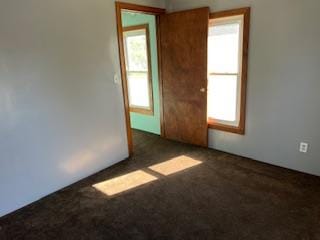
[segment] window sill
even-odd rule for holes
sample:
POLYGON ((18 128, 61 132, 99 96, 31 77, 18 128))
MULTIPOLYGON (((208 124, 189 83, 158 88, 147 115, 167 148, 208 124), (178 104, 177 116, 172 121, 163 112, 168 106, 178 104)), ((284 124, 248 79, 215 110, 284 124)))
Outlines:
POLYGON ((153 116, 154 114, 153 110, 151 109, 146 109, 134 107, 130 107, 130 112, 141 114, 146 115, 153 116))
POLYGON ((212 120, 208 120, 208 128, 217 130, 222 131, 233 133, 241 135, 243 135, 245 134, 245 130, 244 127, 238 126, 238 127, 222 124, 216 122, 212 120))

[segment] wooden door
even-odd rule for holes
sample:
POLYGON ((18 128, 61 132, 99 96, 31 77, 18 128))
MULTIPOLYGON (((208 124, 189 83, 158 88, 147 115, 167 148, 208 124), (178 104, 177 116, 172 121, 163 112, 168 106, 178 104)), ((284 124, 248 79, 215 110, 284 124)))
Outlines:
POLYGON ((202 8, 161 15, 159 21, 161 55, 160 57, 161 63, 163 122, 163 134, 166 138, 196 145, 207 146, 208 139, 207 114, 207 46, 209 13, 209 8, 202 8))

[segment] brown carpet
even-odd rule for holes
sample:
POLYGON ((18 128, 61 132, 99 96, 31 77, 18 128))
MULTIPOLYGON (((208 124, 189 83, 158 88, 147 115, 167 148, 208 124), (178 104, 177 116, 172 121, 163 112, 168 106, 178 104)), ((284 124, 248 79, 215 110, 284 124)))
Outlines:
POLYGON ((155 135, 134 131, 135 155, 130 159, 83 180, 22 209, 0 219, 0 239, 66 239, 70 240, 91 239, 161 239, 165 240, 178 239, 184 240, 191 239, 266 239, 271 240, 320 239, 320 178, 272 166, 229 154, 165 140, 155 135))

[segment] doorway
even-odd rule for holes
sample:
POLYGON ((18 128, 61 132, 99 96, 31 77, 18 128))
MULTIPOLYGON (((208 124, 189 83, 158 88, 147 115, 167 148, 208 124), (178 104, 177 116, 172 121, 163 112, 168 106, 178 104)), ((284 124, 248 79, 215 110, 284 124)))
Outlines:
POLYGON ((133 152, 133 136, 132 132, 137 130, 147 132, 161 136, 161 128, 162 122, 161 111, 161 86, 159 72, 159 58, 158 33, 157 28, 159 15, 165 13, 165 9, 149 7, 126 3, 116 2, 116 9, 119 47, 123 92, 124 98, 126 121, 128 143, 129 155, 131 156, 133 152))

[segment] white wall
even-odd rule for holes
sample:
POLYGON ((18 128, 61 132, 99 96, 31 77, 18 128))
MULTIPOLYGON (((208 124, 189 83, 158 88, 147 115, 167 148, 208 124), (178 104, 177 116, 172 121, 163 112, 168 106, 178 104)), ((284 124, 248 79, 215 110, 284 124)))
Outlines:
POLYGON ((190 0, 167 0, 167 8, 173 11, 204 6, 210 6, 212 11, 218 11, 240 7, 251 6, 252 10, 249 63, 246 134, 245 136, 210 130, 209 135, 210 147, 248 157, 258 160, 313 174, 320 175, 320 131, 319 127, 320 111, 319 105, 320 101, 320 36, 319 17, 320 1, 316 0, 202 0, 195 1, 190 0), (297 151, 300 140, 310 143, 309 153, 303 155, 297 151))
MULTIPOLYGON (((106 0, 0 0, 0 171, 0 216, 8 213, 124 159, 128 156, 121 86, 114 84, 112 75, 120 73, 117 40, 114 1, 106 0)), ((163 2, 155 0, 151 1, 132 1, 133 2, 163 7, 163 2)))

